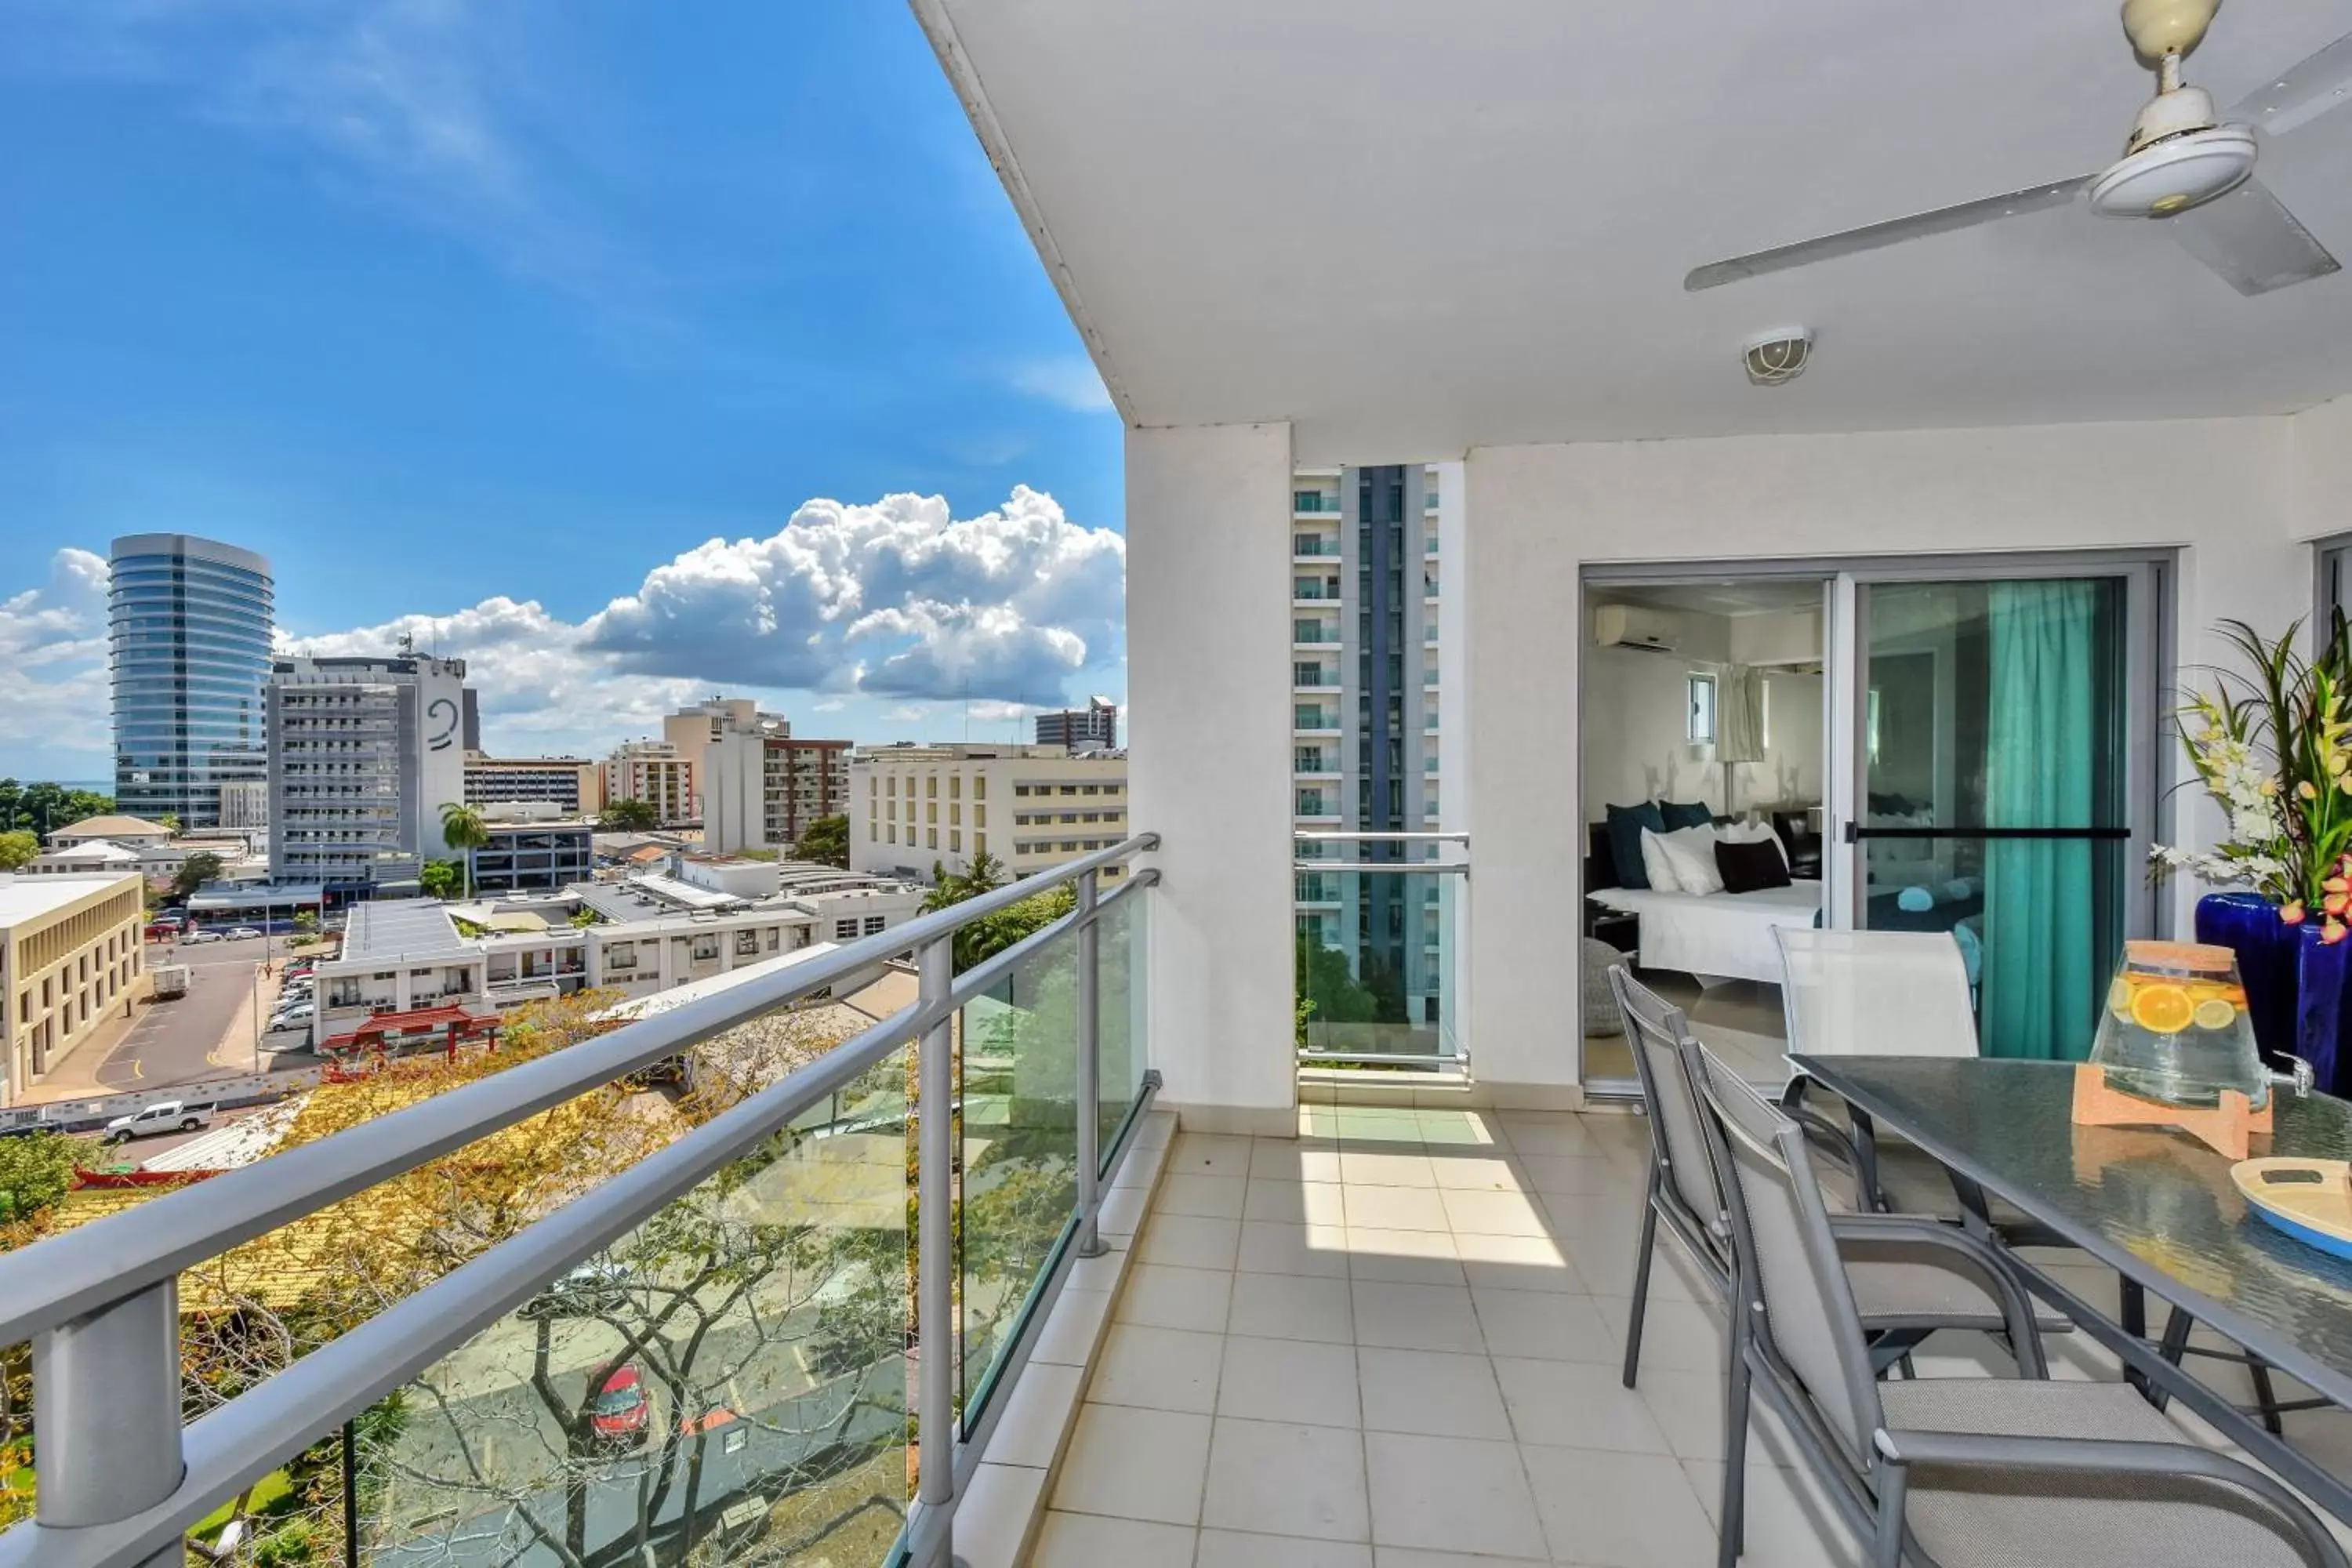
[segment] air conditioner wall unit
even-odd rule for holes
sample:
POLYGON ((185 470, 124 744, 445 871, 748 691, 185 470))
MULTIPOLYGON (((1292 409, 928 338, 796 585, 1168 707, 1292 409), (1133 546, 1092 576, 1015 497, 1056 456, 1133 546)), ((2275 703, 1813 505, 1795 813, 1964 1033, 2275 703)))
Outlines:
POLYGON ((1674 613, 1637 605, 1602 605, 1593 611, 1593 637, 1596 647, 1620 647, 1667 653, 1677 651, 1682 629, 1681 617, 1674 613))

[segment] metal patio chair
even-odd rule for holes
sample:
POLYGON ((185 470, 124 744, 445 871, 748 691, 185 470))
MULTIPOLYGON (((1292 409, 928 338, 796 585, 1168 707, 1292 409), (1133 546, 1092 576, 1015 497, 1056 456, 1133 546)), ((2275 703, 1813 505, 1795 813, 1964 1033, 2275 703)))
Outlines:
MULTIPOLYGON (((1625 1386, 1635 1385, 1657 1230, 1663 1222, 1705 1271, 1719 1300, 1730 1301, 1735 1264, 1723 1186, 1706 1142, 1696 1079, 1698 1045, 1684 1015, 1616 965, 1609 973, 1636 1068, 1653 1145, 1622 1373, 1625 1386)), ((2011 1300, 2024 1300, 2011 1274, 1989 1247, 1960 1253, 1941 1242, 1904 1239, 1897 1245, 1856 1246, 1850 1261, 1876 1370, 1896 1363, 1919 1342, 1940 1328, 2007 1334, 2011 1300)), ((2036 1320, 2045 1332, 2069 1327, 2063 1317, 2044 1313, 2036 1320)))
POLYGON ((1989 1240, 1934 1221, 1829 1212, 1802 1128, 1701 1049, 1696 1073, 1707 1116, 1704 1128, 1723 1178, 1736 1269, 1720 1565, 1730 1568, 1739 1555, 1746 1445, 1752 1399, 1759 1397, 1780 1416, 1839 1513, 1867 1544, 1874 1568, 2024 1568, 2037 1564, 2105 1568, 2348 1568, 2345 1553, 2321 1521, 2273 1477, 2195 1445, 2126 1384, 2048 1380, 2023 1301, 2010 1297, 2011 1339, 2020 1349, 2020 1377, 1880 1381, 1846 1258, 1855 1241, 1906 1237, 1958 1251, 1992 1252, 1989 1240))

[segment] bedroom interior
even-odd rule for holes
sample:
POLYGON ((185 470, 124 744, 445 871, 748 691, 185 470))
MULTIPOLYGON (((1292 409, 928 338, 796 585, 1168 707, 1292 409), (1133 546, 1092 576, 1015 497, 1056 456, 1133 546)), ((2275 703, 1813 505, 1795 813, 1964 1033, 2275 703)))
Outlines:
MULTIPOLYGON (((1606 964, 1629 954, 1644 982, 1684 1006, 1706 1042, 1756 1081, 1777 1084, 1784 1076, 1782 1016, 1773 924, 1811 925, 1821 906, 1824 759, 1823 624, 1828 579, 1765 579, 1596 586, 1586 593, 1591 638, 1582 664, 1581 790, 1588 843, 1584 921, 1588 994, 1606 993, 1606 964), (1748 857, 1748 877, 1724 875, 1742 856, 1727 842, 1720 866, 1708 837, 1762 847, 1766 858, 1748 857), (1686 845, 1696 860, 1678 876, 1670 852, 1686 845)), ((1586 1009, 1583 1079, 1594 1092, 1630 1091, 1635 1070, 1615 1020, 1606 1008, 1586 1009)))

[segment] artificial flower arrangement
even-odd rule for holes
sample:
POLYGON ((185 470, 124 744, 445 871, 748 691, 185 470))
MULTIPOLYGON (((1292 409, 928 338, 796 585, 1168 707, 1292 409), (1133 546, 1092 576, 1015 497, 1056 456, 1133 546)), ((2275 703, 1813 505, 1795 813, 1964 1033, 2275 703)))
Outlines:
POLYGON ((2299 925, 2317 912, 2323 943, 2341 942, 2352 928, 2352 720, 2345 711, 2352 695, 2352 652, 2344 615, 2336 613, 2326 646, 2315 659, 2305 660, 2294 648, 2299 621, 2273 643, 2242 621, 2223 622, 2220 630, 2252 667, 2252 674, 2216 669, 2214 690, 2196 694, 2175 716, 2179 735, 2206 790, 2226 811, 2230 829, 2222 843, 2205 852, 2159 845, 2151 852, 2156 872, 2182 868, 2210 884, 2248 887, 2277 905, 2282 921, 2299 925))

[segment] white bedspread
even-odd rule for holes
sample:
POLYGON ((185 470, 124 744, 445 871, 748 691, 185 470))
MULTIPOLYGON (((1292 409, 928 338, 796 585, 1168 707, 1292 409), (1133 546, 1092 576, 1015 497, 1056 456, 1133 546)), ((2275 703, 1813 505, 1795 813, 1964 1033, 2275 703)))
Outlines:
POLYGON ((1640 917, 1639 961, 1643 966, 1685 972, 1706 978, 1737 978, 1779 984, 1782 977, 1780 957, 1771 931, 1778 926, 1811 927, 1822 907, 1822 883, 1805 879, 1789 886, 1738 894, 1697 895, 1646 889, 1604 889, 1590 893, 1593 902, 1640 917))

